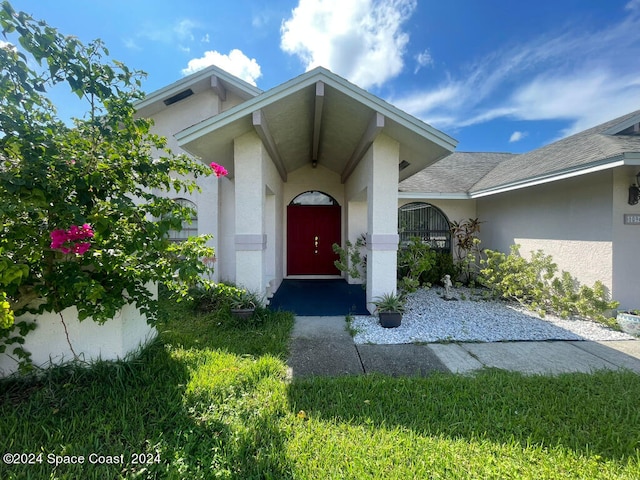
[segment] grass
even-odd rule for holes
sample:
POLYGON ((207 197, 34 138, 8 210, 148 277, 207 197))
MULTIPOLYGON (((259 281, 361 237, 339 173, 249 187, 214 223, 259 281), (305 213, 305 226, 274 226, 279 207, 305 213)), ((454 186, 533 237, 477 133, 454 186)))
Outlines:
POLYGON ((262 321, 242 326, 224 314, 195 314, 185 305, 164 301, 165 318, 159 325, 160 339, 129 363, 102 363, 89 370, 71 367, 54 369, 38 380, 0 382, 0 442, 3 452, 43 453, 43 463, 9 466, 0 462, 0 479, 230 478, 238 479, 503 478, 555 479, 560 478, 640 478, 640 415, 637 405, 640 394, 640 376, 627 372, 606 372, 543 377, 489 370, 472 377, 438 374, 423 378, 391 378, 378 375, 287 380, 285 362, 292 317, 285 313, 263 315, 262 321), (49 465, 47 455, 91 455, 124 455, 124 465, 49 465), (147 465, 131 463, 134 453, 149 453, 147 465))

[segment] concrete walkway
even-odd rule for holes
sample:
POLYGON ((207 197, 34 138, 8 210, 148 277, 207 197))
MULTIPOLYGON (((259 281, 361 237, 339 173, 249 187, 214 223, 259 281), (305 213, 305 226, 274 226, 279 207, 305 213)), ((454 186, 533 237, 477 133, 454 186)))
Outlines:
POLYGON ((291 378, 314 375, 356 375, 376 372, 393 376, 426 375, 435 371, 468 374, 486 367, 502 369, 530 374, 555 374, 579 372, 589 373, 596 370, 606 369, 610 370, 627 369, 640 373, 640 340, 598 342, 584 341, 507 342, 487 343, 444 343, 389 345, 356 345, 347 330, 344 317, 301 317, 296 317, 291 343, 291 353, 288 362, 291 378))

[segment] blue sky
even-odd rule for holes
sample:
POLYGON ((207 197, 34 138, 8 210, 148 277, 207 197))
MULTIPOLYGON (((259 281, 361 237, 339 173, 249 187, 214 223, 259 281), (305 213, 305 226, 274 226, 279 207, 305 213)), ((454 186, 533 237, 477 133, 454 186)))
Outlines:
MULTIPOLYGON (((12 5, 85 42, 100 37, 108 47, 112 57, 149 74, 143 88, 149 93, 180 79, 188 73, 213 63, 266 91, 320 64, 459 140, 459 151, 524 152, 640 108, 640 0, 406 0, 235 0, 228 2, 205 0, 19 0, 13 0, 12 5)), ((60 114, 82 116, 72 106, 61 106, 60 114)))

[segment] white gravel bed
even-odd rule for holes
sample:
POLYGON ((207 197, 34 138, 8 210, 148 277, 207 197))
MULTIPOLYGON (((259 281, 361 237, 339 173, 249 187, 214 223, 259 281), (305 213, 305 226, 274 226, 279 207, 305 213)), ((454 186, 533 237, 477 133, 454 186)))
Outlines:
POLYGON ((380 326, 377 316, 354 316, 351 326, 357 332, 354 338, 355 344, 399 344, 425 342, 446 342, 451 341, 472 342, 527 341, 562 340, 588 340, 595 341, 618 340, 634 340, 633 336, 613 330, 595 322, 576 319, 562 319, 548 315, 543 318, 517 304, 511 304, 506 302, 481 300, 479 296, 467 288, 453 289, 453 296, 459 300, 446 301, 442 297, 444 290, 438 287, 423 289, 407 296, 406 311, 398 328, 384 328, 380 326))

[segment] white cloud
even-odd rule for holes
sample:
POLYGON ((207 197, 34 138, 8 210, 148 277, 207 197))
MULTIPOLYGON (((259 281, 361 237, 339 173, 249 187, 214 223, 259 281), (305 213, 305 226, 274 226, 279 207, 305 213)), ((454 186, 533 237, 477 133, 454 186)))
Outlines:
POLYGON ((404 66, 403 57, 410 36, 402 29, 404 22, 413 14, 418 0, 300 0, 298 5, 292 12, 291 18, 283 22, 281 29, 281 47, 283 51, 298 56, 309 70, 318 66, 323 66, 364 88, 379 85, 399 74, 404 66))
POLYGON ((4 49, 13 50, 15 51, 16 49, 15 45, 9 42, 4 41, 0 40, 0 48, 4 49))
POLYGON ((193 41, 194 37, 193 30, 197 27, 196 23, 188 19, 184 19, 179 21, 173 27, 173 31, 179 40, 184 41, 193 41))
POLYGON ((202 57, 193 59, 188 62, 188 67, 182 70, 182 75, 187 75, 212 65, 214 65, 234 75, 255 86, 256 86, 256 80, 262 75, 260 66, 255 59, 249 59, 240 49, 232 49, 228 55, 215 51, 206 51, 202 57))
POLYGON ((425 49, 424 51, 416 55, 415 58, 417 64, 414 73, 417 73, 421 68, 433 65, 433 59, 428 49, 425 49))
POLYGON ((528 136, 528 132, 514 131, 510 137, 509 140, 510 143, 514 143, 519 141, 528 136))
POLYGON ((564 120, 572 123, 561 135, 568 135, 629 112, 640 107, 640 64, 628 60, 640 56, 640 0, 627 3, 626 17, 597 31, 580 31, 575 28, 566 28, 563 32, 542 35, 527 42, 494 52, 476 61, 460 73, 452 74, 436 88, 411 92, 402 97, 388 100, 409 112, 440 128, 462 127, 503 117, 527 120, 564 120))
POLYGON ((640 11, 640 0, 631 0, 625 5, 625 9, 627 10, 634 11, 640 11))
POLYGON ((150 41, 156 43, 172 46, 183 52, 190 52, 189 44, 194 42, 196 38, 195 32, 201 29, 200 25, 195 21, 188 19, 180 19, 170 24, 160 25, 148 23, 143 23, 135 36, 123 40, 125 46, 130 49, 137 50, 142 50, 144 42, 150 41))
POLYGON ((139 51, 143 49, 140 46, 134 39, 130 38, 126 38, 122 40, 124 45, 127 49, 139 51))

